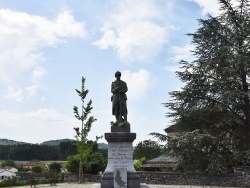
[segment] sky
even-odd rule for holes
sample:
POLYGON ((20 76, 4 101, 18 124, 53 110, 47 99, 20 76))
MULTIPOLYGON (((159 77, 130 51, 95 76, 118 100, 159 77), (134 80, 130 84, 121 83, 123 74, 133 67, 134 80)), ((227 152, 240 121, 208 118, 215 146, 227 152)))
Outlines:
MULTIPOLYGON (((115 80, 114 73, 119 70, 122 74, 121 79, 127 83, 128 89, 127 95, 128 119, 131 126, 131 132, 137 133, 137 137, 133 144, 152 138, 148 133, 155 132, 165 134, 164 129, 171 124, 171 120, 165 116, 169 110, 162 104, 170 100, 169 91, 180 90, 183 85, 176 76, 175 71, 179 70, 179 60, 192 61, 194 58, 190 52, 194 47, 187 33, 194 33, 199 26, 197 19, 206 19, 208 13, 215 17, 219 12, 219 6, 216 0, 93 0, 7 0, 0 0, 0 138, 9 139, 32 143, 40 143, 44 141, 68 138, 74 139, 75 132, 73 128, 81 126, 81 122, 74 117, 73 106, 81 107, 81 100, 74 89, 81 89, 81 77, 86 78, 85 86, 89 91, 86 101, 93 100, 93 109, 91 114, 98 120, 93 123, 88 139, 92 139, 110 131, 110 122, 116 120, 112 114, 111 91, 111 83, 115 80)), ((99 142, 106 142, 103 137, 99 142)))

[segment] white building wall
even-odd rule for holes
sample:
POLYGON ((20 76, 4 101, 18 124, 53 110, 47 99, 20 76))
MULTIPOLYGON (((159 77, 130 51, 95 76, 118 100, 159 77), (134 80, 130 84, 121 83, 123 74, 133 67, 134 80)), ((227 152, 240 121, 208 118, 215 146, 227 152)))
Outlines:
POLYGON ((16 174, 6 170, 7 171, 4 171, 0 172, 0 181, 2 181, 9 178, 9 177, 16 176, 16 174))

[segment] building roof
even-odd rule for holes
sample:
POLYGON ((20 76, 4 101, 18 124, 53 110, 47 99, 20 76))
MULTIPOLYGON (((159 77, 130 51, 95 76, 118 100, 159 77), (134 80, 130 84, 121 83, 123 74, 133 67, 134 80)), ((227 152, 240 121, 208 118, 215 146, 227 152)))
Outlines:
POLYGON ((36 166, 41 164, 38 162, 25 162, 27 163, 23 163, 22 165, 24 168, 36 166))
POLYGON ((166 133, 177 132, 182 132, 182 131, 179 125, 177 124, 173 124, 175 125, 172 125, 164 129, 164 130, 166 133))
POLYGON ((142 169, 145 171, 160 171, 161 168, 171 167, 175 167, 177 163, 177 159, 176 158, 171 156, 167 154, 163 154, 158 157, 151 160, 147 161, 147 163, 142 165, 142 169))
POLYGON ((14 173, 18 171, 19 170, 13 167, 4 167, 0 169, 0 172, 7 171, 14 173))
POLYGON ((15 173, 8 170, 2 169, 1 168, 0 173, 1 177, 2 175, 7 176, 11 176, 15 175, 15 173))
POLYGON ((167 163, 169 164, 166 163, 164 164, 144 164, 142 167, 143 170, 148 171, 153 171, 151 170, 155 171, 156 169, 156 172, 158 168, 159 169, 166 167, 174 167, 177 165, 174 163, 167 163))
POLYGON ((147 164, 159 164, 172 163, 176 163, 178 161, 177 158, 173 157, 168 154, 163 154, 159 156, 159 157, 152 159, 148 161, 147 160, 147 164))

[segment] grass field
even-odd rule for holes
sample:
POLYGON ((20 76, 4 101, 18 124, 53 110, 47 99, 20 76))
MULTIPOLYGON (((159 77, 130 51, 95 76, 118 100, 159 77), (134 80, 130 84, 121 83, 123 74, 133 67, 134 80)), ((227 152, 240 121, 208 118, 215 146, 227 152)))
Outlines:
MULTIPOLYGON (((27 161, 15 161, 14 159, 14 161, 16 164, 18 166, 30 164, 35 164, 42 167, 43 168, 48 164, 55 163, 53 162, 60 163, 62 166, 62 168, 65 168, 67 161, 60 161, 56 160, 42 161, 37 160, 27 161)), ((4 161, 6 160, 0 160, 0 166, 4 161)))

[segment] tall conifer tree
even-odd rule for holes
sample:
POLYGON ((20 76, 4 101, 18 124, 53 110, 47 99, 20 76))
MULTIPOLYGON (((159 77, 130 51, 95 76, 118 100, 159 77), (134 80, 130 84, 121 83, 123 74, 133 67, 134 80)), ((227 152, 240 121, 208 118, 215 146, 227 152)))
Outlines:
POLYGON ((200 129, 204 132, 208 132, 217 137, 221 138, 221 142, 227 145, 230 150, 238 149, 243 150, 250 149, 250 68, 250 21, 249 0, 238 0, 235 2, 228 0, 220 0, 221 10, 220 15, 216 17, 208 15, 208 19, 199 21, 200 26, 196 32, 188 35, 192 37, 192 42, 195 46, 195 50, 192 52, 196 59, 192 62, 180 61, 183 71, 176 72, 178 76, 185 84, 181 91, 175 91, 170 93, 173 100, 164 104, 173 111, 168 116, 174 118, 173 124, 187 131, 192 131, 196 129, 200 129))

